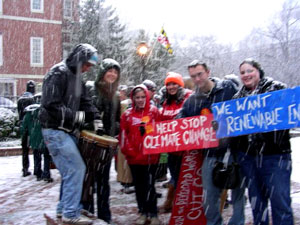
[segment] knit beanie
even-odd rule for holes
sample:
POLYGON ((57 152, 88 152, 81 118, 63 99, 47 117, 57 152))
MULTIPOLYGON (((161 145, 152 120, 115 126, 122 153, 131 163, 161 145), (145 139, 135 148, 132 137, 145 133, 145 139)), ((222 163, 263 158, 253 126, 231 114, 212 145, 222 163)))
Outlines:
POLYGON ((183 75, 173 72, 169 72, 168 71, 167 76, 165 80, 165 85, 166 85, 171 82, 173 82, 177 84, 182 87, 184 87, 184 82, 182 76, 183 75))

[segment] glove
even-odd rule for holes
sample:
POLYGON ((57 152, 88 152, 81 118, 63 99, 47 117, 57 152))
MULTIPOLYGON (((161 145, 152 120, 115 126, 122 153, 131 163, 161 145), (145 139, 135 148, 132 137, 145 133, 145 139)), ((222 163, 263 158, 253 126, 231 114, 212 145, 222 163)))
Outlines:
POLYGON ((219 127, 219 125, 217 121, 216 120, 212 120, 211 123, 213 130, 217 131, 219 127))
POLYGON ((141 123, 141 127, 140 125, 139 129, 141 136, 144 136, 145 132, 146 132, 144 124, 146 123, 141 123))
POLYGON ((104 133, 104 130, 102 121, 100 120, 94 120, 94 129, 97 135, 101 135, 101 137, 104 133))
POLYGON ((75 120, 74 121, 77 126, 80 126, 84 124, 85 118, 85 112, 83 111, 77 111, 75 116, 75 120))

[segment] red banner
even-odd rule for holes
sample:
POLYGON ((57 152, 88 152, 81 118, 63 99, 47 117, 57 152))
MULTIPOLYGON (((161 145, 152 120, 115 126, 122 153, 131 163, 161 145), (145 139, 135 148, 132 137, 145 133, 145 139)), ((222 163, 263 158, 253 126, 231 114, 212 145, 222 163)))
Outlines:
POLYGON ((216 134, 214 130, 211 125, 211 121, 213 120, 213 116, 210 112, 210 114, 198 116, 160 122, 159 123, 147 124, 146 129, 146 135, 143 142, 143 150, 144 154, 153 154, 179 151, 195 149, 210 148, 218 146, 218 141, 216 138, 216 134))
POLYGON ((192 225, 196 224, 201 225, 206 225, 206 219, 204 214, 203 201, 202 171, 203 157, 201 151, 195 150, 185 152, 183 157, 180 174, 176 190, 175 198, 173 206, 172 213, 170 220, 169 225, 192 225))

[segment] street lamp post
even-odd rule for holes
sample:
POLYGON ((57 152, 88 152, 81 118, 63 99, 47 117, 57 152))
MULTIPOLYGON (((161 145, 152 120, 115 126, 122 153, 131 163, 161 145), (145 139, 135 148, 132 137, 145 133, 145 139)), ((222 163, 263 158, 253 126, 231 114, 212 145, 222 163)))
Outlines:
POLYGON ((147 44, 145 44, 147 43, 143 41, 141 42, 140 42, 137 48, 137 54, 141 57, 142 69, 141 73, 140 82, 142 82, 144 78, 143 76, 144 74, 145 69, 147 62, 147 60, 146 59, 149 53, 149 48, 147 44))
POLYGON ((148 55, 149 49, 148 44, 147 46, 146 42, 142 41, 144 42, 140 42, 137 48, 137 54, 143 59, 148 55))

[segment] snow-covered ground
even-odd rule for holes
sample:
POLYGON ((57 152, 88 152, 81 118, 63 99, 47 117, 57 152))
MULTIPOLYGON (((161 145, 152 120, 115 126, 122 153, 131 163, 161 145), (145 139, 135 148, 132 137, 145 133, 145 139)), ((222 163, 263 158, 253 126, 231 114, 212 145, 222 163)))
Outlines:
POLYGON ((6 141, 1 141, 0 144, 0 148, 13 147, 21 147, 21 141, 20 139, 16 139, 8 138, 8 140, 6 141))
MULTIPOLYGON (((50 170, 54 179, 54 183, 46 183, 43 181, 36 181, 35 176, 21 177, 21 156, 12 156, 10 157, 0 157, 0 225, 19 225, 32 224, 36 225, 45 224, 44 213, 54 215, 59 193, 60 176, 57 170, 50 170)), ((116 224, 123 225, 132 225, 137 217, 136 203, 134 194, 125 194, 121 192, 121 186, 116 180, 116 173, 112 164, 110 181, 111 183, 111 194, 110 201, 113 220, 116 224)), ((300 137, 291 139, 293 152, 292 194, 293 206, 295 220, 295 224, 300 224, 300 177, 298 174, 300 167, 300 137)), ((252 223, 252 217, 249 203, 247 203, 245 212, 247 225, 252 223)), ((163 193, 163 198, 158 199, 158 205, 162 204, 167 191, 161 187, 162 182, 157 184, 158 192, 163 193)), ((223 211, 224 221, 228 221, 232 209, 229 208, 223 211)), ((159 215, 160 219, 164 224, 168 224, 169 214, 159 215)), ((33 161, 32 156, 30 158, 31 165, 30 170, 33 171, 32 167, 33 161)))

